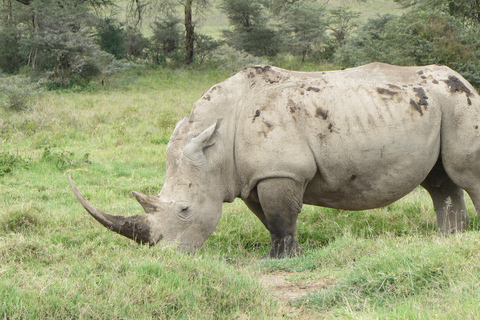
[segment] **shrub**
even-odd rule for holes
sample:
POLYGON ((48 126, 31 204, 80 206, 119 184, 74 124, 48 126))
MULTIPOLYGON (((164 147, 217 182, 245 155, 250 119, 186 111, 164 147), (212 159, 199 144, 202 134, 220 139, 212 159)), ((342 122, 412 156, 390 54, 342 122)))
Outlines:
POLYGON ((227 71, 233 73, 237 72, 242 69, 249 66, 263 64, 267 64, 267 61, 263 58, 256 57, 244 51, 241 51, 227 45, 222 45, 214 54, 212 60, 217 61, 219 68, 227 71))
POLYGON ((22 76, 12 76, 0 78, 0 106, 11 110, 18 111, 27 110, 32 99, 41 95, 42 91, 40 83, 32 81, 26 77, 22 76))
POLYGON ((168 60, 173 60, 174 62, 182 60, 182 56, 180 51, 182 38, 182 33, 179 26, 181 20, 174 17, 168 17, 170 18, 156 20, 151 26, 153 33, 152 37, 150 39, 151 43, 150 50, 150 55, 152 60, 155 64, 162 65, 166 64, 168 60))
POLYGON ((100 46, 101 50, 109 53, 115 56, 115 58, 120 59, 124 58, 126 53, 125 42, 126 35, 124 30, 120 24, 115 20, 110 18, 106 18, 99 25, 96 37, 96 41, 100 46))

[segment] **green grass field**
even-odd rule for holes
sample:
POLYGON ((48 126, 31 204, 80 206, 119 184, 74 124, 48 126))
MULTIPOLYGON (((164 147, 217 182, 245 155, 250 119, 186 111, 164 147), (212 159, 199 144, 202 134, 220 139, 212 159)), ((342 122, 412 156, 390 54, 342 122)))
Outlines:
POLYGON ((49 92, 34 101, 28 111, 18 112, 0 109, 0 319, 352 319, 479 319, 480 312, 480 236, 471 203, 467 203, 473 220, 466 233, 439 238, 431 201, 422 189, 387 207, 363 212, 352 212, 306 206, 299 218, 298 238, 305 251, 299 258, 258 262, 269 249, 269 234, 240 200, 225 205, 220 223, 213 234, 196 255, 187 255, 166 247, 141 246, 106 229, 88 215, 75 198, 68 184, 67 175, 71 175, 84 195, 101 210, 111 214, 131 215, 141 213, 142 209, 131 193, 132 189, 153 195, 160 191, 164 178, 166 144, 177 120, 188 113, 196 100, 211 86, 230 76, 222 71, 158 70, 130 74, 111 80, 107 87, 91 93, 49 92), (261 278, 280 273, 291 285, 304 286, 321 281, 326 284, 309 294, 284 302, 277 300, 273 288, 262 285, 261 278))

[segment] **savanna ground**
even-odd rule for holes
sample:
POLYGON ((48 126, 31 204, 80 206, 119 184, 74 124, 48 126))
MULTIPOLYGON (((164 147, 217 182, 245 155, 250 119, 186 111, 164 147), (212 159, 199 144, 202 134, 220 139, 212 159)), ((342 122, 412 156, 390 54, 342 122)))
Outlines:
POLYGON ((269 249, 269 234, 240 200, 224 205, 223 215, 215 231, 196 255, 187 255, 166 247, 141 246, 106 229, 89 216, 76 200, 68 184, 67 175, 71 175, 82 193, 100 209, 111 214, 131 215, 143 212, 130 191, 135 190, 150 194, 159 193, 164 179, 166 144, 177 120, 187 114, 203 92, 228 76, 224 71, 159 70, 134 73, 111 80, 105 88, 90 93, 50 92, 35 100, 26 112, 0 109, 0 317, 4 319, 360 319, 478 319, 480 315, 480 233, 471 203, 467 203, 473 220, 464 234, 439 238, 432 206, 426 192, 419 188, 406 198, 384 208, 362 212, 352 212, 305 206, 299 218, 298 239, 305 251, 299 258, 258 262, 269 249))

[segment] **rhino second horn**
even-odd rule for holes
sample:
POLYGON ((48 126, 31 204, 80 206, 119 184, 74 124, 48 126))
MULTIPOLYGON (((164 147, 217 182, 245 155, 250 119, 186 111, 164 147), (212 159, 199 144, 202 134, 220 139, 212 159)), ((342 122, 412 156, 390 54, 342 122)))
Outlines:
POLYGON ((77 199, 87 211, 90 215, 107 228, 120 234, 139 243, 154 245, 156 242, 152 239, 151 234, 150 222, 147 215, 138 215, 130 217, 114 216, 104 213, 87 201, 79 191, 69 175, 68 177, 71 187, 77 199))

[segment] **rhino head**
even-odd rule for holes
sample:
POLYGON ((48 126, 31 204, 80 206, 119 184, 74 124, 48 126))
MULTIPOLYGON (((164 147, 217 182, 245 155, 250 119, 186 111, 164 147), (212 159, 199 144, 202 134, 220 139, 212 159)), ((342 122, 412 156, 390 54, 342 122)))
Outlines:
MULTIPOLYGON (((147 213, 129 217, 117 216, 104 213, 98 209, 83 197, 69 176, 70 185, 76 197, 86 210, 99 222, 107 228, 139 243, 154 245, 160 242, 173 243, 183 250, 188 252, 193 251, 200 247, 216 227, 221 215, 223 199, 221 182, 218 181, 218 174, 213 174, 213 171, 218 172, 219 166, 211 159, 207 159, 207 149, 212 149, 219 138, 218 129, 220 125, 221 119, 198 135, 191 135, 190 123, 186 117, 178 123, 167 147, 167 170, 164 185, 159 195, 148 195, 138 192, 133 192, 134 196, 147 213)), ((219 150, 214 150, 208 153, 215 155, 208 158, 214 158, 219 150)))

